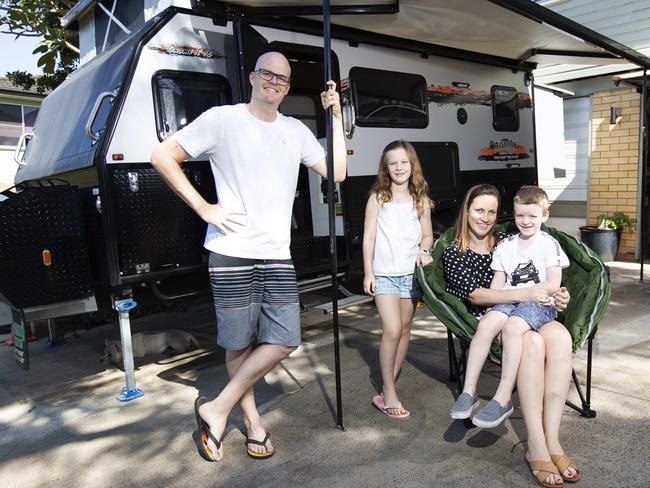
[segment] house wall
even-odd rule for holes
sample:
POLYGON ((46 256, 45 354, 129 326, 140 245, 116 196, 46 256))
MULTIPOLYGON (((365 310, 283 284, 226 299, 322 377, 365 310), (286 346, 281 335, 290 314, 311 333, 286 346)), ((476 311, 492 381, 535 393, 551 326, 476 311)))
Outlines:
POLYGON ((15 87, 5 78, 0 78, 0 104, 7 106, 18 107, 23 107, 21 123, 15 120, 6 120, 2 114, 7 113, 0 110, 0 134, 4 135, 5 137, 0 139, 0 192, 15 185, 14 184, 14 179, 18 166, 14 160, 14 154, 16 147, 15 143, 22 134, 32 132, 33 120, 36 114, 35 108, 40 106, 44 96, 35 93, 24 91, 22 89, 15 87), (27 115, 27 108, 31 111, 31 115, 27 115), (8 144, 6 136, 11 136, 8 144))
MULTIPOLYGON (((638 212, 639 143, 640 109, 640 96, 634 88, 602 91, 594 93, 592 101, 592 138, 588 212, 589 224, 598 224, 597 215, 621 211, 633 218, 637 218, 638 212), (613 105, 622 111, 615 124, 610 124, 610 109, 613 105)), ((632 261, 636 260, 636 233, 623 232, 617 260, 632 261)))

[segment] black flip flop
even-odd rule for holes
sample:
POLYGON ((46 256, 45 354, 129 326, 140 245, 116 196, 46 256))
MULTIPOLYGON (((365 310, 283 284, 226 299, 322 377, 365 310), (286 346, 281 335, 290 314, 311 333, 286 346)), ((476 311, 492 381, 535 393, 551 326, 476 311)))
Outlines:
POLYGON ((247 447, 247 453, 251 458, 260 460, 269 458, 274 455, 275 449, 269 453, 270 452, 261 453, 257 453, 253 451, 248 448, 248 444, 253 444, 262 446, 266 448, 266 443, 270 437, 270 432, 267 432, 263 440, 264 441, 260 441, 246 437, 245 444, 247 447))
POLYGON ((221 447, 223 437, 219 440, 214 437, 210 431, 209 425, 202 419, 199 413, 199 407, 207 402, 207 398, 200 396, 195 401, 194 406, 195 416, 197 423, 197 431, 200 437, 200 441, 198 445, 200 455, 206 460, 211 462, 215 462, 217 461, 207 444, 208 439, 212 440, 219 450, 221 447))

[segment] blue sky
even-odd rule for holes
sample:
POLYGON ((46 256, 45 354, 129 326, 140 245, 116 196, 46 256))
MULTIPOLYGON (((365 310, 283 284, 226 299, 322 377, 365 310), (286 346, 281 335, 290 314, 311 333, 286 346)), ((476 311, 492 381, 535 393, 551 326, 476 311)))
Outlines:
POLYGON ((40 74, 41 70, 37 66, 38 55, 31 54, 40 38, 28 37, 21 37, 14 41, 14 35, 0 34, 0 52, 3 54, 0 57, 0 76, 4 77, 7 71, 23 70, 33 74, 40 74))

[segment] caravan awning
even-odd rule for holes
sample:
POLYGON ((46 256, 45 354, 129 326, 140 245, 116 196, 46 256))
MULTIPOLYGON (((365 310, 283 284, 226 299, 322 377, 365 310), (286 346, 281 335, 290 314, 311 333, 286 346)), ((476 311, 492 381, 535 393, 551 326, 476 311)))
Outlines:
MULTIPOLYGON (((332 0, 332 25, 404 40, 482 54, 524 63, 533 63, 538 67, 555 65, 559 63, 589 65, 599 64, 632 63, 638 66, 650 68, 650 58, 638 52, 528 0, 406 0, 373 0, 371 5, 355 0, 332 0), (360 13, 353 15, 337 14, 354 8, 360 13)), ((272 0, 243 0, 235 4, 214 0, 192 0, 192 7, 199 11, 220 13, 239 9, 247 15, 271 16, 275 14, 300 16, 320 20, 320 15, 308 15, 321 7, 322 2, 307 0, 299 2, 272 0)), ((333 26, 333 36, 338 33, 333 26)))

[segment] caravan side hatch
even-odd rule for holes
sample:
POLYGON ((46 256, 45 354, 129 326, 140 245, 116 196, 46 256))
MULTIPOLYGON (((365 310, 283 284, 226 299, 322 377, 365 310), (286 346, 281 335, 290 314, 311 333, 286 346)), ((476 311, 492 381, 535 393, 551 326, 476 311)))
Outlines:
POLYGON ((89 267, 89 259, 78 188, 55 180, 49 180, 32 187, 22 187, 18 193, 7 190, 2 195, 7 198, 0 202, 0 290, 17 308, 37 307, 93 297, 89 267))

